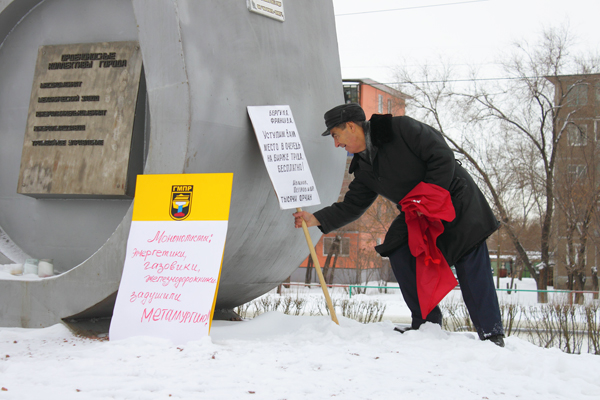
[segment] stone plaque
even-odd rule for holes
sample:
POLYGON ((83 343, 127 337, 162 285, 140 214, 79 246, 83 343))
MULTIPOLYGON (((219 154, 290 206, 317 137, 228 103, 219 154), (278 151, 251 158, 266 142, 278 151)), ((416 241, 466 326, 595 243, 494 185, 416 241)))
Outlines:
POLYGON ((283 0, 247 0, 248 9, 252 12, 283 22, 285 21, 285 16, 283 6, 283 0))
POLYGON ((134 120, 142 66, 142 59, 138 41, 40 46, 38 53, 22 154, 18 187, 18 193, 35 197, 125 197, 128 193, 128 171, 134 120))

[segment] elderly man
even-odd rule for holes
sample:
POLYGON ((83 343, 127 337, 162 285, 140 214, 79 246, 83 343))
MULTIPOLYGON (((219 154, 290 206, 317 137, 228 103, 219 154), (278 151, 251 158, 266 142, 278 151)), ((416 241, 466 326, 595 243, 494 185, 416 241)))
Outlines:
POLYGON ((329 233, 359 218, 375 200, 379 194, 395 203, 401 211, 392 223, 382 244, 375 248, 380 255, 388 257, 404 298, 413 315, 410 329, 418 329, 424 322, 442 323, 442 313, 437 305, 438 297, 429 309, 423 304, 432 300, 425 290, 430 285, 446 284, 441 293, 443 297, 457 281, 448 286, 449 266, 454 265, 464 300, 480 339, 489 340, 500 346, 504 346, 504 335, 488 252, 485 239, 497 229, 498 224, 485 198, 466 170, 455 160, 453 152, 437 130, 406 116, 396 117, 375 114, 367 122, 363 109, 357 104, 344 104, 327 111, 324 116, 327 129, 322 136, 332 135, 335 146, 354 154, 348 171, 355 176, 343 201, 324 208, 312 214, 305 211, 295 213, 295 227, 300 228, 303 219, 308 226, 318 226, 323 233, 329 233))

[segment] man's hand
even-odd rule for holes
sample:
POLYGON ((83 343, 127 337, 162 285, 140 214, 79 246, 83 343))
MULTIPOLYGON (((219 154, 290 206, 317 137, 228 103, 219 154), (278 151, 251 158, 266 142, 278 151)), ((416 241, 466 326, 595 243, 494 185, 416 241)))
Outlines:
POLYGON ((302 226, 302 221, 303 219, 306 223, 307 227, 318 226, 320 225, 320 223, 314 216, 314 215, 306 211, 301 211, 293 214, 293 215, 295 219, 295 228, 301 228, 302 226))

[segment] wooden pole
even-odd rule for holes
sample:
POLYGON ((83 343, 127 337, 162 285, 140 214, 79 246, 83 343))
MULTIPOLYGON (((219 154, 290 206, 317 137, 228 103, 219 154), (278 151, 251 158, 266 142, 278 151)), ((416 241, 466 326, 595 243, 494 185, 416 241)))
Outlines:
MULTIPOLYGON (((328 291, 322 271, 318 260, 316 252, 308 231, 308 228, 303 218, 302 220, 302 226, 306 240, 308 245, 315 269, 319 278, 320 284, 324 294, 331 317, 334 322, 339 325, 339 323, 330 297, 328 291)), ((297 212, 301 212, 303 210, 300 208, 296 208, 297 212)))

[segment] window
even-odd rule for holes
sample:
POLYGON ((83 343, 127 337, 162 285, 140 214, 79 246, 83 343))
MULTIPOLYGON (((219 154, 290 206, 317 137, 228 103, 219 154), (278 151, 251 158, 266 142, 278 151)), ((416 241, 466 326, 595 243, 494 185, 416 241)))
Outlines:
POLYGON ((594 119, 594 125, 595 139, 596 141, 600 141, 600 119, 596 119, 595 121, 594 119))
POLYGON ((349 85, 344 85, 343 90, 344 88, 344 99, 346 104, 351 103, 359 103, 359 85, 357 84, 347 84, 349 85))
POLYGON ((378 111, 379 113, 383 113, 383 97, 380 93, 378 96, 378 111))
MULTIPOLYGON (((342 240, 340 242, 341 247, 338 253, 339 256, 349 256, 350 251, 350 238, 342 237, 342 240)), ((326 256, 329 254, 329 250, 335 238, 333 237, 324 237, 323 246, 323 255, 326 256)))
POLYGON ((387 112, 388 114, 392 114, 392 101, 393 100, 389 99, 387 101, 387 112))
POLYGON ((587 104, 587 97, 588 85, 580 83, 579 84, 571 85, 568 90, 567 97, 567 103, 571 106, 575 107, 576 106, 583 106, 587 104))
POLYGON ((583 125, 579 126, 574 124, 569 124, 567 128, 567 134, 568 142, 569 146, 587 146, 587 126, 583 125))
POLYGON ((568 167, 568 172, 571 177, 575 180, 585 177, 587 173, 587 169, 586 165, 569 164, 568 167))

